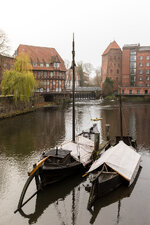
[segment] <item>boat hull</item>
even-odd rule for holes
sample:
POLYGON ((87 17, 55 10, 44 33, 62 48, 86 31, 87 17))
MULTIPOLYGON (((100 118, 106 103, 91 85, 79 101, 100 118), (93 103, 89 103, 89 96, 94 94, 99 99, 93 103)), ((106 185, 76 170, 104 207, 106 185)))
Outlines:
POLYGON ((77 162, 76 162, 72 164, 73 165, 54 167, 48 167, 44 166, 40 168, 39 173, 40 178, 41 182, 41 183, 43 187, 49 184, 55 183, 61 181, 70 176, 85 170, 84 166, 81 163, 77 162))
POLYGON ((100 198, 104 196, 118 188, 123 182, 123 181, 122 177, 118 174, 114 175, 105 175, 107 174, 103 175, 103 173, 101 177, 100 175, 97 181, 97 197, 100 198))

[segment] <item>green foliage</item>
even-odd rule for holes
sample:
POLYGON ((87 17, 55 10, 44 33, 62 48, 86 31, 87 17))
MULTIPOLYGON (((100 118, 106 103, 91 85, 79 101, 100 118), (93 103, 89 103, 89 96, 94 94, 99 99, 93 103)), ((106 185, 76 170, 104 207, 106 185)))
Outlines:
POLYGON ((103 82, 102 91, 104 97, 110 95, 114 94, 113 93, 113 81, 109 78, 107 77, 104 83, 103 82))
POLYGON ((18 56, 14 65, 14 69, 10 70, 6 70, 4 73, 3 79, 1 83, 1 86, 2 94, 5 95, 13 94, 15 100, 28 101, 29 101, 30 96, 32 96, 36 87, 36 82, 33 73, 31 72, 32 68, 32 66, 30 63, 28 56, 27 56, 23 53, 18 56))

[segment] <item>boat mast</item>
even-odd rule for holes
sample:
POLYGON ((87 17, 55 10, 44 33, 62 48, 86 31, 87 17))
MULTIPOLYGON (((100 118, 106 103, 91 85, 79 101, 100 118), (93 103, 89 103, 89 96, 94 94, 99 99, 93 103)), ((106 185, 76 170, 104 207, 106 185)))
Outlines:
POLYGON ((122 104, 121 93, 120 95, 120 130, 121 140, 123 140, 123 132, 122 119, 122 104))
POLYGON ((73 74, 72 83, 72 87, 73 103, 73 107, 72 111, 73 109, 72 116, 73 116, 72 119, 72 141, 75 142, 75 51, 74 47, 75 48, 74 38, 74 34, 73 32, 73 36, 72 49, 72 70, 73 74))

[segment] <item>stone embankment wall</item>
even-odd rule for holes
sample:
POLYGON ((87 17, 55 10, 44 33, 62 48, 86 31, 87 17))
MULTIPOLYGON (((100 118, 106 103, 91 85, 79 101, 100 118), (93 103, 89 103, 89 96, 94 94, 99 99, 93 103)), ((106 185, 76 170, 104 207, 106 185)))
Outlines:
POLYGON ((9 117, 14 116, 20 114, 26 113, 32 111, 39 106, 44 103, 44 98, 41 96, 35 96, 31 98, 29 102, 25 102, 19 101, 15 102, 15 99, 14 101, 13 96, 0 96, 0 119, 9 117))

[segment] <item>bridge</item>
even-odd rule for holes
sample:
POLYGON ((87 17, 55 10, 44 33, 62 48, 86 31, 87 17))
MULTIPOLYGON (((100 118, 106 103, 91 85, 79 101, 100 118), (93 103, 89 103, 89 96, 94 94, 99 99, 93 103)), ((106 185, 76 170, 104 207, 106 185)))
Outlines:
MULTIPOLYGON (((101 95, 101 88, 99 87, 78 87, 76 88, 75 89, 75 98, 78 99, 95 99, 100 97, 101 95)), ((55 100, 53 99, 60 98, 72 98, 72 90, 58 91, 60 92, 56 91, 52 91, 52 90, 49 92, 42 92, 41 95, 43 95, 46 101, 55 100)))

